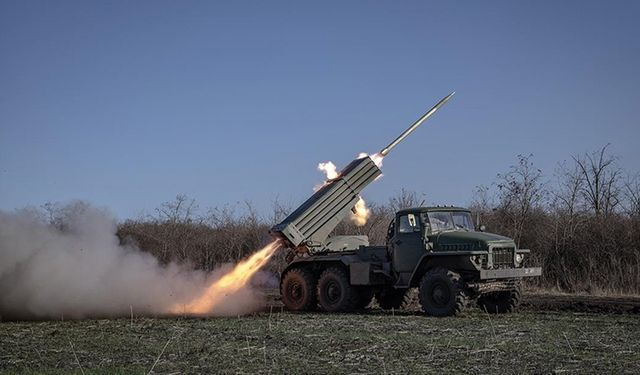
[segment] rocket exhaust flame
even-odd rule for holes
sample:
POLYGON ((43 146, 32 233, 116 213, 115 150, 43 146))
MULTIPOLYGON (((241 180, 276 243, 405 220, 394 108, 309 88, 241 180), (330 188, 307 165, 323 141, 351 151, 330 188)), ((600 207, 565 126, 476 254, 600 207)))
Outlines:
POLYGON ((269 262, 271 257, 275 254, 276 250, 281 246, 278 240, 277 240, 272 242, 246 259, 240 262, 230 271, 214 282, 200 295, 193 300, 185 304, 177 304, 170 309, 171 314, 178 314, 194 316, 204 316, 213 314, 217 311, 221 310, 228 297, 242 290, 250 281, 253 275, 269 262))
POLYGON ((352 212, 351 219, 357 226, 364 226, 370 216, 370 209, 366 206, 366 202, 360 197, 354 208, 352 212))

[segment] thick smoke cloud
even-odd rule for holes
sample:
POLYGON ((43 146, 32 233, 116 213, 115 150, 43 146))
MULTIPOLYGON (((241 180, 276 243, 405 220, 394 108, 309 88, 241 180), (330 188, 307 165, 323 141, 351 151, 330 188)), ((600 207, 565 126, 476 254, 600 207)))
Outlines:
MULTIPOLYGON (((66 206, 63 228, 54 227, 44 220, 38 212, 33 210, 23 210, 12 213, 0 212, 0 319, 56 319, 127 316, 133 311, 136 315, 165 315, 177 304, 183 304, 197 296, 208 285, 230 269, 230 265, 207 274, 176 264, 161 266, 155 258, 132 245, 122 245, 116 235, 116 221, 106 212, 81 203, 66 206)), ((248 287, 231 296, 215 311, 208 315, 234 315, 254 311, 262 306, 263 301, 259 292, 248 287)))

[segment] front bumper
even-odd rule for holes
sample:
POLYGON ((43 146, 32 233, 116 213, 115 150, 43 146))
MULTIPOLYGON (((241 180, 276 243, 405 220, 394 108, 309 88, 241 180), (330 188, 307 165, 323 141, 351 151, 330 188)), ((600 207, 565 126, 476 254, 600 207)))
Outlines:
POLYGON ((541 276, 542 272, 541 267, 533 267, 529 268, 509 268, 488 270, 484 269, 480 269, 480 280, 497 279, 508 279, 515 278, 532 277, 541 276))

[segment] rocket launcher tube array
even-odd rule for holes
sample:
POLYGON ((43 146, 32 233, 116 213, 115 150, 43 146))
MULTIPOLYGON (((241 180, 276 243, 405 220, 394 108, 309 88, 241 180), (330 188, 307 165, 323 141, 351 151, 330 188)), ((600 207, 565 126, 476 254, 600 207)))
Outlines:
MULTIPOLYGON (((338 177, 329 181, 280 223, 271 228, 270 233, 275 237, 283 240, 286 246, 290 248, 307 248, 323 246, 329 235, 342 220, 348 215, 359 199, 360 192, 381 174, 381 170, 370 157, 366 157, 354 160, 341 170, 338 177)), ((385 157, 390 151, 394 147, 410 134, 425 121, 453 96, 453 92, 440 101, 379 153, 385 157)))
POLYGON ((300 246, 313 247, 322 246, 329 235, 342 219, 347 216, 358 200, 360 191, 382 173, 369 156, 353 161, 342 170, 337 178, 329 181, 307 200, 280 223, 271 228, 272 235, 283 239, 289 247, 296 248, 300 246))

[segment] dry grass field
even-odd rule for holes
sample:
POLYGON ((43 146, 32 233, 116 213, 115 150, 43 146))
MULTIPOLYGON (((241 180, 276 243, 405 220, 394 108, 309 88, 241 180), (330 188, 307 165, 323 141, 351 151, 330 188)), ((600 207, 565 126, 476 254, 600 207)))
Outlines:
POLYGON ((76 321, 0 322, 0 372, 9 374, 36 373, 54 374, 61 373, 109 374, 114 373, 159 373, 166 374, 189 373, 265 374, 294 373, 400 374, 413 373, 640 373, 640 320, 634 312, 639 300, 621 301, 618 307, 610 300, 602 302, 605 309, 577 311, 574 306, 590 306, 579 301, 570 303, 556 302, 556 309, 548 310, 551 297, 534 297, 516 314, 490 315, 473 308, 456 318, 434 318, 421 315, 416 310, 390 312, 372 308, 359 314, 289 313, 276 306, 267 311, 244 317, 200 319, 192 318, 130 318, 76 321))

